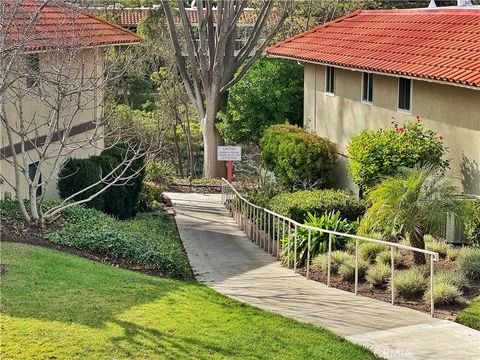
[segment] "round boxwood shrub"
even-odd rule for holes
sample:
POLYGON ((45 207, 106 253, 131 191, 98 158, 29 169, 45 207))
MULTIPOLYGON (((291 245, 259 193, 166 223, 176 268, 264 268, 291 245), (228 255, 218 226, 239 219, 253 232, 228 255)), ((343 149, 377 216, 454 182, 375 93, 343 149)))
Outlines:
POLYGON ((326 213, 339 211, 342 218, 352 221, 356 220, 365 212, 365 205, 352 194, 343 190, 326 189, 324 190, 307 190, 290 193, 286 192, 281 193, 271 198, 268 204, 268 208, 274 211, 290 218, 298 222, 303 223, 309 212, 320 216, 326 213))
POLYGON ((300 189, 321 188, 329 186, 332 182, 333 176, 333 172, 337 158, 336 148, 334 144, 328 140, 311 133, 306 132, 297 126, 291 125, 275 125, 267 128, 261 141, 261 154, 262 162, 267 170, 272 171, 275 175, 280 184, 289 189, 300 189))
POLYGON ((421 166, 429 164, 447 166, 448 162, 441 160, 445 150, 442 136, 431 130, 425 129, 417 117, 417 122, 410 122, 400 126, 395 123, 393 127, 374 130, 364 130, 352 138, 347 147, 350 171, 354 181, 364 190, 373 186, 385 177, 397 174, 400 167, 410 167, 421 166))
MULTIPOLYGON (((57 184, 57 188, 59 192, 59 196, 63 199, 67 198, 99 181, 99 165, 95 162, 88 159, 79 159, 69 158, 64 164, 59 173, 59 180, 57 184)), ((100 183, 74 197, 74 200, 84 200, 95 194, 102 189, 103 185, 100 183)), ((105 201, 102 193, 86 203, 87 206, 102 211, 104 210, 105 201)))

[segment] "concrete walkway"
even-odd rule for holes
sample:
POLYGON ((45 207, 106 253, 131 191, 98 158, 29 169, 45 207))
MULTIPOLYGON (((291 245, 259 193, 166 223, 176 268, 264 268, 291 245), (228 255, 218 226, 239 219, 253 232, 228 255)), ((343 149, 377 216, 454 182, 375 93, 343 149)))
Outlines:
POLYGON ((253 244, 237 226, 220 203, 220 195, 186 194, 168 193, 174 206, 178 228, 197 280, 226 295, 255 306, 309 323, 323 326, 352 341, 367 346, 380 356, 390 359, 436 359, 463 360, 480 358, 480 332, 449 321, 432 318, 427 314, 368 298, 354 295, 304 278, 281 266, 275 259, 253 244))

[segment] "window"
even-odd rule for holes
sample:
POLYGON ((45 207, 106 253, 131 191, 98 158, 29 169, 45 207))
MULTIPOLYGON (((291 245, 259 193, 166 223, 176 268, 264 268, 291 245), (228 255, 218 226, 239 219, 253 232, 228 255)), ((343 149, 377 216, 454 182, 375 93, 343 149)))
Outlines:
POLYGON ((373 103, 373 74, 371 73, 363 73, 363 84, 362 97, 362 101, 368 103, 373 103))
POLYGON ((411 79, 401 78, 399 78, 398 95, 398 109, 410 112, 411 110, 411 92, 412 94, 411 88, 412 86, 411 79))
MULTIPOLYGON (((28 168, 29 176, 30 180, 34 181, 33 180, 34 178, 38 169, 38 162, 37 162, 30 164, 28 168)), ((41 196, 42 192, 42 187, 40 186, 38 186, 36 195, 39 196, 41 196)), ((40 183, 42 182, 41 175, 41 173, 39 176, 38 183, 40 183)))
POLYGON ((37 86, 38 86, 38 81, 39 73, 40 69, 39 56, 38 54, 28 54, 26 58, 27 74, 27 87, 30 88, 37 86))
POLYGON ((335 68, 331 67, 332 66, 327 66, 326 69, 326 81, 325 92, 330 94, 334 94, 335 90, 335 68))

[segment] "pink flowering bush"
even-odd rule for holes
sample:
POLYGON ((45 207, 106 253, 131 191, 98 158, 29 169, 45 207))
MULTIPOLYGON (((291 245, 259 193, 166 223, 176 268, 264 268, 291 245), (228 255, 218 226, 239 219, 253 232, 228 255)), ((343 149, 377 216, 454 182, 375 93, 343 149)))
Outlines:
POLYGON ((352 138, 347 147, 350 171, 353 179, 363 190, 367 190, 376 184, 384 177, 397 174, 399 168, 404 167, 412 168, 418 165, 436 165, 447 167, 449 162, 444 160, 445 148, 443 141, 444 137, 434 131, 425 129, 418 115, 416 121, 406 123, 401 126, 394 122, 392 127, 375 130, 364 130, 352 138))

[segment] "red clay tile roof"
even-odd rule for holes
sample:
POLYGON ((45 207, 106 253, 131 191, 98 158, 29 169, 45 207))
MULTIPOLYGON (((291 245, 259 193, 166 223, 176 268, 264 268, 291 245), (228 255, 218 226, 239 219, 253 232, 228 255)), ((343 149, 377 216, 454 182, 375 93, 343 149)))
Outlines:
POLYGON ((269 55, 377 72, 444 81, 480 88, 480 9, 453 9, 385 10, 358 11, 317 27, 281 42, 266 50, 269 55))
POLYGON ((6 30, 6 49, 13 46, 22 46, 31 51, 41 50, 49 48, 73 46, 78 47, 137 43, 141 41, 140 37, 129 31, 85 12, 71 5, 57 1, 48 1, 42 9, 43 1, 31 0, 19 0, 17 6, 17 0, 1 0, 6 2, 4 17, 2 21, 6 30))
MULTIPOLYGON (((254 9, 244 9, 238 21, 238 25, 254 25, 257 20, 258 15, 258 11, 254 9)), ((190 23, 194 24, 198 23, 198 13, 196 8, 187 8, 186 13, 190 23)), ((213 8, 212 13, 213 11, 214 22, 218 21, 217 20, 217 10, 213 8)), ((179 17, 176 22, 180 23, 179 17)))
POLYGON ((120 10, 120 24, 123 26, 137 26, 142 19, 148 15, 149 9, 124 9, 120 10))

